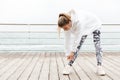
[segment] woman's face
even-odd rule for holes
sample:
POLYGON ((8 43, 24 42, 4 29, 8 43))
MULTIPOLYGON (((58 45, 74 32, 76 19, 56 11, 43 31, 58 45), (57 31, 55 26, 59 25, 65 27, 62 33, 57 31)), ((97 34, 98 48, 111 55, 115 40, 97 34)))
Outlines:
POLYGON ((69 22, 70 23, 64 26, 63 27, 64 31, 66 31, 70 30, 71 26, 72 28, 72 24, 73 23, 69 22))

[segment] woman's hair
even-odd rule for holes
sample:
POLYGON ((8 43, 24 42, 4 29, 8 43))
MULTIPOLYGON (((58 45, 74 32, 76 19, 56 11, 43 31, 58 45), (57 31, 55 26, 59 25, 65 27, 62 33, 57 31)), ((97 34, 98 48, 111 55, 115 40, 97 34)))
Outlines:
POLYGON ((59 13, 58 25, 58 27, 62 27, 69 23, 71 20, 71 16, 69 16, 69 15, 65 13, 61 13, 60 15, 59 13))
POLYGON ((67 15, 69 14, 64 13, 60 13, 59 15, 58 22, 58 29, 59 39, 60 37, 60 32, 62 27, 68 24, 69 24, 69 23, 71 20, 71 16, 67 15))

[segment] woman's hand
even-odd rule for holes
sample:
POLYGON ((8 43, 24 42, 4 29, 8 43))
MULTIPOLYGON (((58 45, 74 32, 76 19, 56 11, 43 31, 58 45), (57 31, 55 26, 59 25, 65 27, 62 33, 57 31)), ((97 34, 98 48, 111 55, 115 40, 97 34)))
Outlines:
POLYGON ((70 61, 74 59, 74 53, 72 51, 67 57, 68 60, 70 61))

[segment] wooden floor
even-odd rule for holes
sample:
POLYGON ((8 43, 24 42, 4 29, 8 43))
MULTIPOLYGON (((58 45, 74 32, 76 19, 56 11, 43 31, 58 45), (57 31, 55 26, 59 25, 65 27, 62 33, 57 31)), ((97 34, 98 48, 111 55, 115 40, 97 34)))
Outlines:
POLYGON ((103 67, 107 74, 105 75, 107 76, 97 76, 95 72, 96 72, 96 60, 95 53, 83 53, 79 54, 79 55, 72 67, 73 69, 71 74, 69 75, 62 75, 62 71, 66 63, 65 56, 64 58, 64 53, 47 53, 33 52, 35 53, 29 52, 20 52, 14 53, 16 52, 11 52, 7 53, 8 52, 4 53, 0 53, 0 80, 120 80, 120 53, 104 53, 103 62, 103 67))

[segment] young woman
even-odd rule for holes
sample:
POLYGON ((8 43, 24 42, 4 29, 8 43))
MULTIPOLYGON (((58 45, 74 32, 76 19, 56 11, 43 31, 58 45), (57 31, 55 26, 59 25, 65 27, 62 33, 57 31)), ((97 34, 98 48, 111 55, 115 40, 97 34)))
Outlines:
POLYGON ((59 14, 58 25, 59 33, 61 28, 64 29, 65 35, 65 52, 67 57, 68 63, 65 67, 64 71, 63 69, 63 74, 70 74, 71 70, 71 67, 75 60, 82 45, 88 35, 93 34, 93 40, 95 47, 96 51, 97 65, 97 74, 100 75, 105 75, 105 73, 102 67, 102 53, 100 41, 100 35, 101 31, 100 33, 101 24, 100 20, 94 15, 88 12, 83 11, 79 11, 79 12, 78 16, 77 13, 73 10, 72 10, 67 13, 63 13, 59 14), (71 45, 71 35, 73 35, 75 37, 73 45, 71 45))

